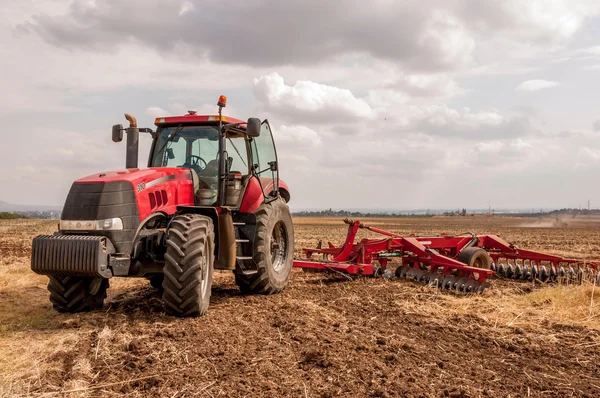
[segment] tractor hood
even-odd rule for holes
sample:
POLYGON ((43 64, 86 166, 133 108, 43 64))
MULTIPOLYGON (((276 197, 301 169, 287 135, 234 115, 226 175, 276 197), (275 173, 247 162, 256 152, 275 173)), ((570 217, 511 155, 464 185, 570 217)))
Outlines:
POLYGON ((85 224, 93 224, 94 220, 110 220, 118 223, 119 228, 108 231, 95 231, 95 235, 103 235, 108 237, 120 253, 129 253, 133 238, 140 223, 153 213, 160 212, 171 215, 176 212, 178 206, 194 205, 193 185, 190 170, 185 168, 150 168, 148 169, 130 169, 102 172, 82 178, 74 182, 68 195, 63 210, 61 219, 65 221, 75 221, 66 225, 78 225, 77 221, 91 221, 85 224))
POLYGON ((152 213, 157 211, 161 211, 168 214, 173 214, 176 210, 176 206, 194 205, 193 184, 190 170, 186 168, 163 168, 133 169, 127 169, 97 173, 75 181, 68 196, 62 218, 67 219, 64 213, 74 207, 80 209, 76 212, 81 213, 83 207, 121 206, 132 202, 128 195, 116 193, 128 191, 133 195, 137 204, 138 216, 138 221, 142 221, 152 213), (89 192, 85 197, 71 199, 72 194, 78 192, 89 192), (103 195, 93 195, 91 192, 98 192, 101 186, 103 195))

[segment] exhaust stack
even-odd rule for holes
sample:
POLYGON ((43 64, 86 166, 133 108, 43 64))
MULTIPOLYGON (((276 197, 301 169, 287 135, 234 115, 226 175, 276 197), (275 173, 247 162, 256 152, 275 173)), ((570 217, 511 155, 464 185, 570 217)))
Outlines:
POLYGON ((126 131, 127 135, 126 156, 126 169, 134 168, 138 168, 139 141, 139 129, 137 125, 137 121, 135 117, 131 115, 126 113, 124 116, 130 124, 126 131))

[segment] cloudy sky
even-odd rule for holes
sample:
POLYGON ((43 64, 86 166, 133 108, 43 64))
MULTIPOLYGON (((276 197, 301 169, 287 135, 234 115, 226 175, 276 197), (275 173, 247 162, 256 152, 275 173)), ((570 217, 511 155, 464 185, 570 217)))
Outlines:
MULTIPOLYGON (((3 128, 0 167, 0 200, 13 203, 61 205, 73 179, 104 170, 123 167, 125 146, 110 141, 110 125, 123 122, 124 111, 137 116, 141 126, 150 126, 157 115, 183 114, 189 109, 213 114, 218 94, 228 95, 227 114, 244 119, 251 116, 270 119, 277 139, 281 173, 292 189, 292 208, 357 208, 532 207, 577 207, 591 201, 593 207, 600 207, 600 3, 596 0, 426 0, 412 1, 376 0, 298 1, 276 0, 41 0, 1 1, 0 36, 2 45, 0 115, 3 128)), ((150 142, 143 141, 141 159, 145 159, 150 142)))

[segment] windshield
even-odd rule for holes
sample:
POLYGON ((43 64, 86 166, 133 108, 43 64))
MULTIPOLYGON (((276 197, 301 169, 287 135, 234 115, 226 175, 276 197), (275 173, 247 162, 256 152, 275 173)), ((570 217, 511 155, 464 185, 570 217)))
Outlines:
MULTIPOLYGON (((185 167, 194 169, 200 175, 218 175, 218 126, 170 126, 157 130, 158 135, 150 163, 150 167, 185 167)), ((237 171, 244 175, 248 174, 247 157, 247 150, 244 138, 228 138, 226 142, 229 165, 229 171, 237 171)))

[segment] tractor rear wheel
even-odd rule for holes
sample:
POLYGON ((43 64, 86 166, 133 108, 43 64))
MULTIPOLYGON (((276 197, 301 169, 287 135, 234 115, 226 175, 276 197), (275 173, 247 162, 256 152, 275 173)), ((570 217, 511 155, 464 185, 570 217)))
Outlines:
POLYGON ((468 247, 461 250, 457 258, 457 260, 472 267, 484 269, 491 269, 492 259, 489 255, 486 250, 476 247, 468 247))
POLYGON ((257 273, 245 274, 238 268, 235 272, 235 280, 242 293, 249 294, 273 294, 281 292, 285 287, 289 279, 292 267, 294 251, 294 233, 292 220, 288 204, 280 197, 270 202, 262 204, 256 212, 257 226, 254 244, 254 261, 257 266, 257 273))
POLYGON ((48 289, 50 292, 50 299, 54 309, 60 312, 65 312, 74 313, 101 309, 107 296, 106 292, 109 286, 109 279, 99 278, 88 278, 69 276, 59 276, 49 275, 48 289))
POLYGON ((183 317, 203 315, 207 311, 210 300, 213 275, 214 257, 214 228, 212 220, 208 217, 196 214, 185 214, 175 216, 167 233, 165 261, 163 270, 164 278, 162 285, 165 310, 168 314, 183 317))

